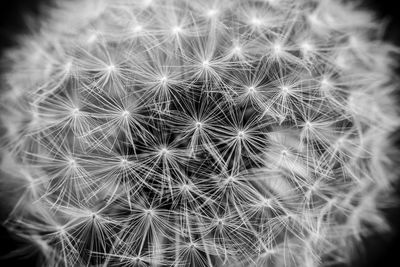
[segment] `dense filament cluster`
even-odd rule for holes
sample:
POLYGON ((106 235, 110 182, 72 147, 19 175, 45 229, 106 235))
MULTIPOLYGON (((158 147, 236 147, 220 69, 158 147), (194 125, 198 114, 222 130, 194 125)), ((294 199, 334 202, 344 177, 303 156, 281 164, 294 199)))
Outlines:
POLYGON ((390 156, 392 150, 389 135, 400 125, 393 95, 396 85, 393 81, 391 54, 396 49, 379 38, 380 27, 369 14, 339 1, 327 0, 200 0, 86 0, 66 3, 60 1, 53 7, 37 32, 21 39, 21 46, 9 53, 10 70, 4 75, 2 102, 2 183, 13 189, 14 195, 7 201, 12 204, 6 224, 17 234, 31 241, 44 255, 43 266, 94 266, 175 267, 320 266, 349 261, 348 247, 372 230, 387 230, 379 210, 382 197, 388 197, 393 177, 390 156))

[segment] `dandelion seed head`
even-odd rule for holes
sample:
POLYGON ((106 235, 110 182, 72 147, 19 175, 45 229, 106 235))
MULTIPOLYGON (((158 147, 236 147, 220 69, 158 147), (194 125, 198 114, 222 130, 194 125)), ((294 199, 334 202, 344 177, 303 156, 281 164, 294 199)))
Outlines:
POLYGON ((8 215, 5 224, 11 231, 32 243, 44 254, 44 266, 149 266, 234 267, 283 266, 329 266, 353 258, 350 251, 373 232, 389 231, 380 210, 392 196, 392 185, 396 180, 392 156, 399 152, 393 146, 392 134, 398 130, 400 117, 394 95, 398 86, 394 77, 394 53, 398 48, 382 40, 382 25, 369 13, 346 1, 288 0, 189 0, 85 0, 77 2, 56 0, 56 4, 43 13, 51 15, 41 20, 39 29, 17 38, 19 46, 6 53, 7 68, 2 68, 1 119, 0 143, 1 151, 1 183, 22 193, 1 193, 8 215))

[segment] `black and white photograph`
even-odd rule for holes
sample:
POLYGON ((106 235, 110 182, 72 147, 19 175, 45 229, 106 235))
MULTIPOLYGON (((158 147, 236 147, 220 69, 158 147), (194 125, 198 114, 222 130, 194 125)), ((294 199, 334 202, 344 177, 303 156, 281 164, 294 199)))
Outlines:
POLYGON ((400 266, 400 11, 395 1, 360 0, 1 0, 0 8, 0 267, 396 267, 400 266))

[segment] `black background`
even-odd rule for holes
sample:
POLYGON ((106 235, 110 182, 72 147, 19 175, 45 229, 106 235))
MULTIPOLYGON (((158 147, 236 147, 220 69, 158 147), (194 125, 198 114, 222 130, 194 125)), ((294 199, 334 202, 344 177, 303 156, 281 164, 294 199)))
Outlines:
MULTIPOLYGON (((357 261, 350 265, 355 267, 358 266, 373 267, 377 266, 394 267, 400 266, 400 237, 399 233, 400 227, 400 208, 392 208, 384 211, 394 231, 391 235, 386 236, 382 235, 376 235, 364 241, 363 248, 359 251, 364 255, 357 261)), ((39 9, 39 5, 44 3, 51 4, 51 0, 11 0, 0 0, 0 58, 6 49, 16 44, 13 40, 15 35, 26 31, 31 25, 27 26, 23 18, 23 14, 29 13, 34 17, 40 15, 39 9)), ((400 46, 400 11, 396 4, 396 0, 390 1, 380 0, 363 0, 365 6, 370 9, 376 12, 379 18, 385 18, 388 23, 384 38, 400 46)), ((4 267, 19 266, 36 266, 37 257, 34 250, 29 251, 33 254, 23 258, 4 258, 3 255, 24 245, 23 240, 17 240, 9 234, 5 228, 1 225, 0 230, 0 266, 4 267)), ((400 186, 397 184, 397 194, 400 199, 400 186)), ((0 70, 5 67, 0 65, 0 70)), ((398 142, 398 146, 400 149, 400 142, 398 142)), ((61 0, 64 1, 72 1, 70 0, 61 0)), ((400 136, 396 138, 400 140, 400 136)))

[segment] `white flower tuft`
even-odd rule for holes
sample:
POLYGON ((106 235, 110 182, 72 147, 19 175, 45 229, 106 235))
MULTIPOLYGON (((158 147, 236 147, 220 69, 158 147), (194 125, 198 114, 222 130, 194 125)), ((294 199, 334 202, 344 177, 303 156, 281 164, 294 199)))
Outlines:
POLYGON ((399 128, 400 117, 394 95, 398 85, 395 81, 392 56, 399 49, 379 39, 380 26, 371 14, 343 1, 318 0, 85 0, 81 1, 56 1, 55 7, 47 9, 47 18, 42 20, 40 30, 20 38, 20 46, 9 51, 1 96, 2 148, 1 179, 8 217, 5 223, 14 233, 28 240, 42 252, 45 266, 175 266, 209 267, 214 266, 322 266, 351 261, 350 249, 373 231, 387 231, 388 226, 380 210, 390 203, 395 175, 392 156, 399 154, 392 144, 391 134, 399 128))

